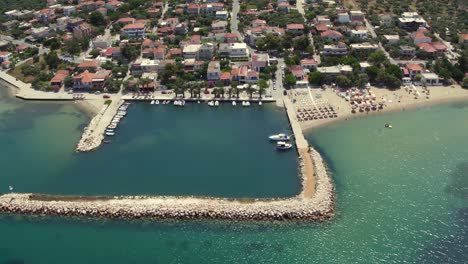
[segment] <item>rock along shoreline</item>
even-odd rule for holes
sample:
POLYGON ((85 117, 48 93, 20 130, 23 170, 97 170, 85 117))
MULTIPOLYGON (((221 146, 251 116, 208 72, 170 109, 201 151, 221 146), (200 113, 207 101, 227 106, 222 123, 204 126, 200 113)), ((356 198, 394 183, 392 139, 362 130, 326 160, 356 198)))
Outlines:
MULTIPOLYGON (((313 197, 305 198, 300 195, 295 197, 282 199, 234 199, 205 197, 161 196, 126 196, 92 197, 68 196, 11 193, 0 196, 0 212, 7 213, 30 215, 39 215, 69 217, 83 217, 117 219, 138 219, 142 218, 153 219, 216 219, 239 220, 293 220, 324 221, 328 220, 334 216, 335 202, 335 194, 333 185, 321 156, 318 152, 311 148, 309 153, 314 164, 316 181, 316 191, 313 197)), ((300 161, 300 174, 304 183, 303 165, 300 161)))

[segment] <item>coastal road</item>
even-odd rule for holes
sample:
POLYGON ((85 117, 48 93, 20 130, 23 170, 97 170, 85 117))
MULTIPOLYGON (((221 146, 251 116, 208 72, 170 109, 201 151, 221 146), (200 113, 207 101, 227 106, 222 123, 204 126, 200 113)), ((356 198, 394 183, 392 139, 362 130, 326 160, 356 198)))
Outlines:
MULTIPOLYGON (((304 0, 296 0, 296 7, 298 11, 302 16, 304 20, 306 23, 307 25, 307 18, 306 20, 305 15, 304 4, 305 6, 304 0)), ((315 49, 313 37, 311 33, 309 31, 308 35, 310 43, 311 47, 312 46, 314 53, 315 54, 315 49)), ((314 59, 319 62, 320 60, 320 56, 314 54, 314 59)))
MULTIPOLYGON (((371 34, 372 38, 376 38, 378 37, 374 29, 374 28, 367 19, 368 18, 364 18, 365 25, 369 33, 371 34)), ((379 49, 383 51, 386 56, 391 64, 397 64, 397 63, 390 55, 385 49, 383 46, 380 41, 378 43, 379 49)))

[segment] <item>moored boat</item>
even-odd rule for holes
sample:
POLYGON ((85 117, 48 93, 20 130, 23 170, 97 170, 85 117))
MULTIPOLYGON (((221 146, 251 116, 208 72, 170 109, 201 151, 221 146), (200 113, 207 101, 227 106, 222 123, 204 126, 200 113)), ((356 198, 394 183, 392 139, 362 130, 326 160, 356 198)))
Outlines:
POLYGON ((279 150, 287 150, 292 148, 292 144, 290 143, 289 143, 282 141, 278 141, 276 145, 276 148, 279 150))
POLYGON ((262 106, 262 101, 259 101, 258 104, 260 106, 262 106))
POLYGON ((213 101, 209 101, 208 104, 210 106, 214 106, 214 102, 213 101))
POLYGON ((236 101, 232 101, 232 106, 236 106, 237 105, 236 101))
POLYGON ((155 104, 155 100, 153 100, 149 103, 152 105, 155 104))
POLYGON ((280 134, 277 134, 269 136, 269 139, 273 141, 288 141, 290 140, 290 136, 286 134, 282 133, 278 133, 280 134))
POLYGON ((108 136, 113 136, 116 134, 113 132, 106 132, 105 134, 108 136))
POLYGON ((219 106, 219 101, 215 101, 214 104, 214 106, 219 106))
POLYGON ((155 103, 157 105, 161 104, 160 103, 159 100, 156 100, 155 103))

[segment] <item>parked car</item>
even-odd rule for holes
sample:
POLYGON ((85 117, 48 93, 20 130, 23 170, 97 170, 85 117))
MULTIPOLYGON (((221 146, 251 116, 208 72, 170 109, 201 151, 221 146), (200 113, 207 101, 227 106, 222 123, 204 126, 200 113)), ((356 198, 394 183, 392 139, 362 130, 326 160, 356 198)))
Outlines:
POLYGON ((110 98, 110 96, 108 95, 103 95, 103 98, 106 99, 110 98))

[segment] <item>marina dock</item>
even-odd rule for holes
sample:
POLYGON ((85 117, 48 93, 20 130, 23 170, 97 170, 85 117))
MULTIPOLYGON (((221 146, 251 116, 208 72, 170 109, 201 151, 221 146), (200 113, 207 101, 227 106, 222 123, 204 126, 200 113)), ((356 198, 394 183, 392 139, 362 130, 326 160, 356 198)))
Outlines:
POLYGON ((301 194, 304 198, 309 198, 315 195, 316 189, 316 166, 311 158, 310 152, 314 150, 310 146, 305 138, 299 122, 296 117, 296 114, 292 101, 286 96, 283 97, 284 104, 294 137, 296 146, 301 164, 303 169, 303 177, 302 181, 303 187, 301 194))

